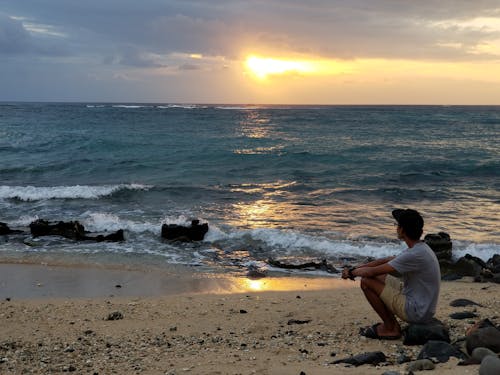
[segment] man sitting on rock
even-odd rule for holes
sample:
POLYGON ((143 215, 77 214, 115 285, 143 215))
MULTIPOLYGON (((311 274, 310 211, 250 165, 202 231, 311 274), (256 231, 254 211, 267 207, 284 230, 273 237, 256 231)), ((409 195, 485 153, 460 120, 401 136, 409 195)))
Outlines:
POLYGON ((401 337, 401 328, 395 316, 407 322, 422 324, 430 321, 434 317, 439 294, 441 277, 439 264, 436 256, 428 245, 420 240, 423 230, 424 222, 422 217, 417 211, 410 209, 395 209, 392 214, 396 221, 398 238, 405 241, 408 248, 397 256, 373 261, 354 268, 344 269, 342 279, 361 277, 360 286, 368 301, 383 322, 361 330, 361 334, 369 338, 380 339, 397 339, 401 337), (398 273, 402 276, 403 282, 398 278, 390 274, 398 273))

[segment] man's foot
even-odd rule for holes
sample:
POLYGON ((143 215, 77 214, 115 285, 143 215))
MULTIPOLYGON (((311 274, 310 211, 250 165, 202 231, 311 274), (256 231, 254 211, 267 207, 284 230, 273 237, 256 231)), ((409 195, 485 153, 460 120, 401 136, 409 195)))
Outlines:
POLYGON ((382 332, 384 331, 380 328, 384 328, 382 323, 377 323, 370 327, 360 328, 360 335, 371 339, 386 340, 396 340, 402 337, 400 332, 382 332))

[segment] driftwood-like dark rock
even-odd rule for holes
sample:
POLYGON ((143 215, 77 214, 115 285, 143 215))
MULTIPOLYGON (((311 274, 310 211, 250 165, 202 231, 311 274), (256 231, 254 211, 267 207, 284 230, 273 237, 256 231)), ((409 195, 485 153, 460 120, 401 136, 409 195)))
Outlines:
POLYGON ((199 224, 199 220, 192 220, 191 224, 192 225, 188 227, 174 224, 163 224, 161 228, 161 236, 166 239, 170 240, 183 241, 202 241, 209 228, 207 223, 199 224))
POLYGON ((455 307, 478 306, 482 307, 483 306, 471 300, 467 299, 459 298, 461 299, 456 299, 451 302, 450 301, 450 306, 455 307))
POLYGON ((315 269, 325 271, 331 273, 339 273, 339 271, 333 266, 327 263, 326 259, 324 259, 319 262, 314 262, 314 261, 302 263, 290 263, 284 262, 271 258, 266 261, 270 265, 278 268, 289 269, 315 269))
POLYGON ((460 320, 473 318, 478 316, 476 313, 472 312, 465 311, 463 312, 458 312, 450 314, 449 317, 456 320, 460 320))
POLYGON ((47 236, 51 235, 60 236, 77 241, 83 241, 87 240, 99 242, 107 241, 112 242, 124 241, 123 229, 107 235, 89 236, 83 225, 76 221, 51 223, 42 219, 40 219, 33 222, 29 225, 31 233, 33 237, 47 236))
POLYGON ((22 233, 24 231, 18 230, 14 230, 9 228, 9 227, 6 223, 0 222, 0 235, 14 234, 18 233, 22 233))
POLYGON ((333 361, 332 364, 347 363, 356 366, 356 367, 361 365, 368 364, 376 365, 382 362, 386 362, 386 355, 382 352, 379 351, 375 352, 368 352, 360 354, 346 358, 333 361))

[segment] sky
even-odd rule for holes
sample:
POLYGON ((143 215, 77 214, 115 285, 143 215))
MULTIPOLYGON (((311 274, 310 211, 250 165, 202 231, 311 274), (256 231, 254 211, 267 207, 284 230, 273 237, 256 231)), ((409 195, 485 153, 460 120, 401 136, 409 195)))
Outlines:
POLYGON ((500 0, 464 0, 307 0, 176 0, 0 0, 0 101, 150 102, 159 103, 300 104, 486 104, 500 105, 500 0))

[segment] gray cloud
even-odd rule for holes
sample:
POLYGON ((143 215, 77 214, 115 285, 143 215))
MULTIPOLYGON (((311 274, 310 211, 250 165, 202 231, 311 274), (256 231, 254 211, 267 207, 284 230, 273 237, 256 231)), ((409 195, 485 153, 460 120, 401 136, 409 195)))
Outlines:
MULTIPOLYGON (((15 85, 17 71, 33 72, 19 78, 28 92, 30 81, 25 77, 36 77, 35 73, 58 79, 58 93, 78 87, 78 79, 91 90, 91 81, 85 73, 90 70, 92 77, 99 77, 97 93, 112 89, 105 77, 117 77, 111 82, 115 85, 119 78, 133 76, 130 71, 138 72, 164 67, 171 80, 176 74, 185 78, 208 71, 213 72, 242 58, 244 53, 252 52, 273 55, 310 55, 323 58, 353 59, 360 58, 417 59, 439 61, 486 60, 499 61, 498 55, 477 52, 477 46, 500 38, 500 28, 468 24, 471 19, 482 17, 495 17, 500 20, 500 4, 498 0, 419 0, 309 0, 209 0, 91 0, 79 1, 57 0, 0 0, 0 68, 12 69, 11 85, 15 85), (66 82, 58 78, 63 66, 66 73, 66 82), (189 54, 201 54, 204 58, 193 60, 189 54)), ((34 88, 36 82, 49 82, 41 79, 32 79, 34 88)), ((124 80, 121 85, 131 85, 132 80, 124 80)), ((147 92, 148 85, 144 85, 143 92, 147 92)), ((135 80, 145 79, 146 74, 135 80)))

